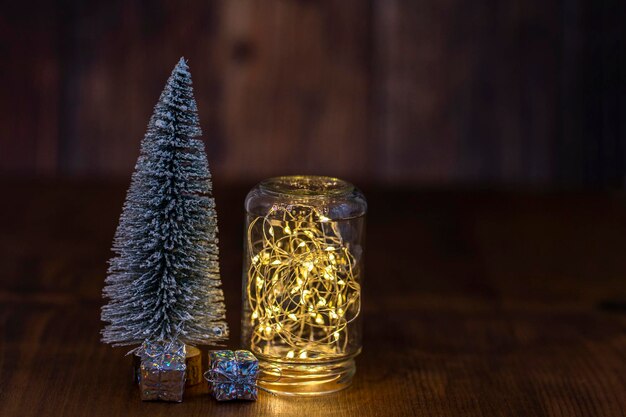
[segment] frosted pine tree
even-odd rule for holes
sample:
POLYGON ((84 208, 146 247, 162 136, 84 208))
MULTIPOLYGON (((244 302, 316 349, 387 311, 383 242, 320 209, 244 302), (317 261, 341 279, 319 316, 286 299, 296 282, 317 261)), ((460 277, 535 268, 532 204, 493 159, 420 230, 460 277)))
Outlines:
POLYGON ((140 155, 137 161, 113 243, 115 256, 111 259, 103 295, 110 300, 102 309, 101 319, 108 323, 102 332, 104 342, 119 345, 141 344, 145 339, 167 341, 176 338, 188 344, 210 344, 224 340, 228 334, 218 262, 217 220, 210 173, 201 134, 190 74, 186 61, 182 57, 170 76, 155 108, 142 143, 140 155))

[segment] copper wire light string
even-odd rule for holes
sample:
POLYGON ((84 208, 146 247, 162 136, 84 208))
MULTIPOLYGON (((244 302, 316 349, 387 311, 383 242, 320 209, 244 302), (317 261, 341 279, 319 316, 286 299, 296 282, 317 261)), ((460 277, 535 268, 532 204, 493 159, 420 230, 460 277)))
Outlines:
POLYGON ((287 360, 318 359, 330 359, 344 354, 349 342, 348 325, 360 314, 360 286, 357 281, 359 265, 342 238, 337 224, 323 215, 313 206, 281 207, 274 206, 265 216, 256 218, 250 223, 247 233, 248 252, 251 256, 246 289, 250 309, 252 330, 251 347, 253 351, 287 360))

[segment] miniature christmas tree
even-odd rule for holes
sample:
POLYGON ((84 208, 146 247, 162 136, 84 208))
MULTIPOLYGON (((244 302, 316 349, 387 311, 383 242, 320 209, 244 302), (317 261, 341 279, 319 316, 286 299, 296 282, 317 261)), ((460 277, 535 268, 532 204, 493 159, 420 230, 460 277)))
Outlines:
POLYGON ((228 334, 218 263, 217 221, 210 174, 201 134, 190 74, 185 59, 181 58, 168 80, 151 117, 127 195, 113 245, 114 256, 111 260, 103 295, 110 300, 102 309, 102 320, 108 323, 102 332, 104 342, 117 346, 139 344, 146 340, 159 341, 179 340, 191 344, 211 344, 225 340, 228 334))

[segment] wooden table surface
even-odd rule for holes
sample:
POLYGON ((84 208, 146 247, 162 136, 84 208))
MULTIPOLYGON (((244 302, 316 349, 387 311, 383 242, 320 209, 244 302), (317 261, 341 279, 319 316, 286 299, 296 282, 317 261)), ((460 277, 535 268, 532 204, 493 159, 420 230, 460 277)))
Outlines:
MULTIPOLYGON (((138 389, 131 381, 131 362, 124 349, 114 349, 99 342, 101 293, 111 241, 125 191, 125 183, 4 181, 0 183, 4 196, 0 209, 0 416, 324 416, 625 416, 626 402, 626 197, 620 193, 576 192, 557 193, 454 190, 365 189, 370 204, 364 292, 364 348, 357 360, 357 373, 352 388, 333 395, 311 399, 275 398, 261 392, 258 402, 217 403, 207 395, 204 385, 187 390, 183 404, 140 402, 138 389)), ((217 184, 215 191, 219 213, 223 280, 232 335, 230 346, 238 346, 241 275, 243 199, 248 186, 233 187, 217 184)))

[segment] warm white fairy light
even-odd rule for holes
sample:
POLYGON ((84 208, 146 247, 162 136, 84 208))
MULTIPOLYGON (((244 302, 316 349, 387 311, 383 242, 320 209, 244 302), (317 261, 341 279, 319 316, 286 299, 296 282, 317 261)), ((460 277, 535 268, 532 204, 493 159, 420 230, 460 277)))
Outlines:
POLYGON ((348 324, 356 318, 360 311, 360 286, 358 282, 357 261, 343 240, 337 223, 322 214, 313 206, 281 207, 274 206, 265 217, 258 217, 250 223, 247 234, 250 258, 247 283, 247 299, 251 312, 251 348, 253 352, 278 356, 284 359, 327 359, 344 354, 349 341, 348 324))

